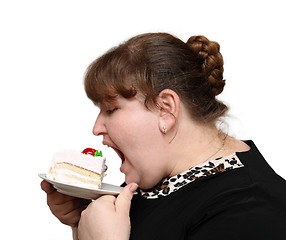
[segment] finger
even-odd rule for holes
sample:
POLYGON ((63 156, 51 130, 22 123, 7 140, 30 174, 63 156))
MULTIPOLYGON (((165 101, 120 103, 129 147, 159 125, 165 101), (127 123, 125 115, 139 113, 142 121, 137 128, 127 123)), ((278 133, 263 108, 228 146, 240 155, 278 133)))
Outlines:
POLYGON ((61 204, 57 204, 49 205, 54 215, 59 216, 63 216, 71 212, 76 209, 83 208, 84 206, 82 201, 80 200, 82 199, 75 199, 77 200, 72 200, 65 202, 61 204))
POLYGON ((53 191, 55 192, 52 192, 48 194, 47 195, 47 202, 49 206, 52 205, 60 205, 65 203, 66 202, 74 200, 80 200, 82 199, 71 196, 66 195, 61 193, 57 191, 53 191))
POLYGON ((133 195, 138 187, 139 186, 135 183, 131 183, 126 186, 125 186, 118 196, 115 203, 116 211, 116 212, 126 214, 126 213, 129 214, 131 203, 131 201, 133 197, 133 195))
POLYGON ((44 191, 48 194, 52 193, 52 192, 56 191, 54 187, 53 189, 53 186, 49 183, 47 181, 43 180, 41 183, 41 187, 43 191, 44 191))
POLYGON ((77 226, 80 219, 81 213, 84 210, 81 208, 77 208, 79 209, 74 209, 74 210, 64 215, 60 218, 59 219, 61 222, 72 227, 76 227, 77 226))

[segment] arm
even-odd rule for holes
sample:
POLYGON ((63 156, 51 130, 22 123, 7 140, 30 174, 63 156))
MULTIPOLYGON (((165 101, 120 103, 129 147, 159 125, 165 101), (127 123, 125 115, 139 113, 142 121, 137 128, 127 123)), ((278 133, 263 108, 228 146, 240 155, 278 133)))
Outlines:
POLYGON ((72 232, 73 240, 78 240, 78 227, 72 227, 72 232))

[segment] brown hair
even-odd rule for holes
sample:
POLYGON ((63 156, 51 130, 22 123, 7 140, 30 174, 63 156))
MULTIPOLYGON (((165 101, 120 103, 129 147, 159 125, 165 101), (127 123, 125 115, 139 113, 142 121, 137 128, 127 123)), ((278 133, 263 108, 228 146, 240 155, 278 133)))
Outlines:
POLYGON ((209 40, 203 36, 193 36, 185 43, 179 39, 167 33, 149 33, 140 35, 134 37, 117 47, 112 49, 96 60, 88 67, 85 78, 85 89, 88 97, 96 104, 106 101, 111 101, 118 94, 126 98, 134 97, 137 93, 144 94, 146 108, 150 102, 156 105, 156 98, 161 91, 165 89, 170 89, 176 92, 185 106, 189 111, 194 120, 207 123, 216 121, 219 117, 223 116, 228 109, 226 105, 216 99, 216 96, 221 93, 224 87, 225 83, 223 79, 223 58, 219 51, 220 47, 218 43, 209 40))

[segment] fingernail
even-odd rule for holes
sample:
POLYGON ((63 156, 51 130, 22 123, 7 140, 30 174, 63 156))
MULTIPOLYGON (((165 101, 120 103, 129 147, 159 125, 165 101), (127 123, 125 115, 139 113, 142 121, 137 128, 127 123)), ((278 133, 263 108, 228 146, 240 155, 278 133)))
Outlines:
POLYGON ((131 184, 131 186, 129 187, 129 191, 132 193, 135 193, 136 189, 137 191, 138 185, 135 183, 131 184))

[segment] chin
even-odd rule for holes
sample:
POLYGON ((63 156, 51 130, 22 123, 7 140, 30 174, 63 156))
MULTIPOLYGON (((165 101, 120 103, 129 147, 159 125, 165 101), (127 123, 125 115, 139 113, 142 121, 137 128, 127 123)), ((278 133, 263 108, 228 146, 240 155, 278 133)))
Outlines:
POLYGON ((139 180, 141 179, 137 176, 131 176, 125 175, 125 183, 127 184, 131 183, 135 183, 140 187, 138 188, 145 189, 150 189, 157 185, 159 183, 155 182, 151 181, 152 182, 146 182, 143 180, 139 180))
POLYGON ((140 181, 137 181, 139 180, 133 177, 130 177, 126 175, 125 176, 125 183, 127 184, 132 183, 136 183, 140 188, 140 181))
POLYGON ((135 181, 131 181, 137 183, 139 187, 139 188, 144 189, 150 189, 157 185, 158 184, 150 183, 146 183, 142 181, 137 182, 135 181))
POLYGON ((143 184, 139 185, 140 188, 145 190, 150 189, 151 189, 157 185, 158 184, 143 184))

